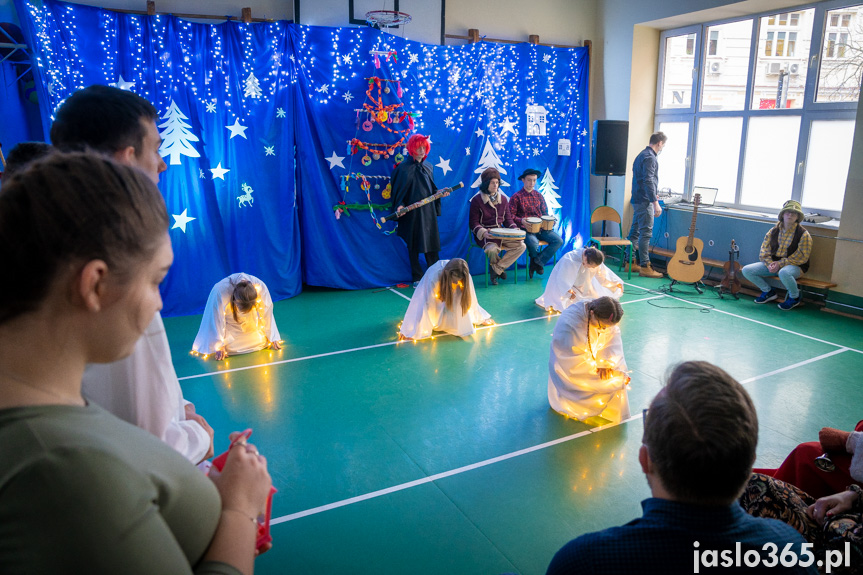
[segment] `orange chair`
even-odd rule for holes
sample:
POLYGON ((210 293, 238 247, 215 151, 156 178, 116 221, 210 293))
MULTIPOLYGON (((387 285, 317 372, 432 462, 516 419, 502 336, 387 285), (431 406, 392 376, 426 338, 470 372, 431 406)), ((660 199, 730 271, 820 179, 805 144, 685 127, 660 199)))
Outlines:
POLYGON ((618 224, 620 231, 620 236, 609 236, 591 237, 587 245, 595 245, 601 250, 606 247, 615 247, 621 250, 622 257, 620 259, 620 270, 622 270, 624 260, 629 262, 627 279, 631 279, 632 262, 634 258, 633 248, 632 244, 628 239, 622 238, 622 226, 620 214, 613 208, 609 206, 600 206, 593 211, 591 217, 591 224, 599 222, 609 222, 618 224))

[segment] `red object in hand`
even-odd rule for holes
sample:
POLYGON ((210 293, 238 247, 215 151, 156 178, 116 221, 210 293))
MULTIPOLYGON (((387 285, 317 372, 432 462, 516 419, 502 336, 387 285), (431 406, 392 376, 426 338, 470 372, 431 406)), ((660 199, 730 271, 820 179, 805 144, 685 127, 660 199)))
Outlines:
MULTIPOLYGON (((256 518, 257 528, 256 548, 259 552, 268 544, 272 542, 272 537, 270 533, 270 528, 272 501, 273 495, 278 491, 272 485, 267 499, 266 510, 256 518)), ((228 449, 223 453, 213 459, 212 465, 217 471, 221 472, 224 466, 230 451, 237 445, 244 445, 246 440, 252 435, 252 429, 250 428, 242 432, 236 439, 232 441, 228 449)))

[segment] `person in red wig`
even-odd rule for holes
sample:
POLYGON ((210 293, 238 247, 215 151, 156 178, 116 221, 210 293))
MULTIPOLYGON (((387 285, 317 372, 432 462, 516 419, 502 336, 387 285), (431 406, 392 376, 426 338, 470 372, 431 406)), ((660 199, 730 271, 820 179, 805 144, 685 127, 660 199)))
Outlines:
MULTIPOLYGON (((432 166, 425 161, 430 149, 429 137, 419 134, 415 134, 408 139, 407 148, 409 157, 397 165, 391 176, 392 196, 392 205, 395 212, 400 212, 407 206, 433 195, 437 189, 434 180, 432 166)), ((397 234, 407 245, 414 288, 423 276, 423 270, 419 261, 419 253, 425 254, 426 266, 430 267, 439 260, 440 242, 437 217, 441 215, 440 199, 408 212, 398 218, 397 234)))

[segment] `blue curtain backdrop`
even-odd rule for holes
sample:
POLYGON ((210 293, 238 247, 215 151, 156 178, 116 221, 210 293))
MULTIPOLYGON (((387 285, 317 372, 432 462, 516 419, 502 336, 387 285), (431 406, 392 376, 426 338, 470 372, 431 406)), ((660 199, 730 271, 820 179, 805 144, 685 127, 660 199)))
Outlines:
MULTIPOLYGON (((75 90, 94 83, 111 84, 139 93, 157 106, 167 169, 160 183, 171 216, 175 263, 163 287, 166 316, 201 312, 211 285, 231 272, 246 271, 264 279, 276 300, 296 295, 303 284, 351 289, 390 285, 410 278, 406 249, 393 231, 395 223, 379 224, 379 218, 389 212, 388 178, 408 136, 416 131, 432 137, 430 161, 439 188, 463 182, 465 187, 442 200, 441 232, 442 258, 464 257, 469 249, 468 202, 478 190, 480 171, 493 165, 503 173, 504 192, 511 196, 521 188, 517 176, 528 167, 543 171, 538 183, 570 249, 576 235, 588 236, 588 53, 586 48, 565 49, 526 45, 430 46, 366 28, 320 28, 283 23, 202 25, 164 16, 146 17, 57 2, 16 0, 23 28, 36 57, 37 84, 46 131, 56 107, 75 90)), ((474 249, 470 265, 475 274, 483 269, 485 259, 474 249)))
POLYGON ((215 25, 195 24, 172 17, 131 15, 61 2, 17 3, 22 25, 35 52, 46 137, 57 106, 75 90, 93 84, 111 84, 131 90, 152 102, 160 114, 157 125, 163 138, 162 153, 169 169, 161 175, 160 187, 169 210, 175 262, 162 287, 165 316, 200 313, 214 283, 232 273, 242 271, 258 276, 267 284, 275 300, 290 297, 301 291, 300 246, 293 173, 294 135, 293 124, 292 61, 285 56, 289 51, 288 23, 254 25, 232 22, 215 25))

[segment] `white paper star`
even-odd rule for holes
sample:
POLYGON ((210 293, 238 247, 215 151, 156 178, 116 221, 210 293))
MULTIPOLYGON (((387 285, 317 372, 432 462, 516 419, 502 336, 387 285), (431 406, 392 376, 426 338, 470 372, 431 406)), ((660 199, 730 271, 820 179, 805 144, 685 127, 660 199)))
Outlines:
POLYGON ((533 156, 539 156, 540 154, 540 153, 539 149, 535 148, 532 149, 533 156))
POLYGON ((445 160, 439 156, 440 162, 434 166, 442 168, 444 177, 448 172, 453 170, 450 166, 450 160, 445 160))
POLYGON ((269 156, 273 156, 275 155, 274 150, 274 146, 265 146, 265 155, 269 156))
POLYGON ((543 57, 543 62, 547 63, 550 61, 551 57, 551 55, 549 54, 545 54, 543 57))
POLYGON ((280 108, 278 108, 277 111, 277 118, 285 118, 286 116, 284 109, 280 108))
POLYGON ((418 61, 418 55, 414 53, 410 53, 409 55, 408 64, 409 65, 413 63, 417 63, 418 61))
POLYGON ((118 81, 114 83, 110 84, 110 86, 124 90, 128 91, 135 86, 135 82, 131 82, 125 81, 121 74, 118 81))
POLYGON ((449 82, 457 84, 460 80, 461 78, 459 70, 454 70, 450 76, 449 77, 449 82))
POLYGON ((426 137, 429 145, 433 144, 431 135, 430 135, 426 137))
POLYGON ((220 161, 216 168, 210 169, 212 176, 213 181, 218 178, 224 181, 224 175, 231 170, 227 169, 222 169, 220 161))
POLYGON ((582 136, 586 136, 587 134, 587 130, 585 129, 583 129, 581 133, 582 136))
POLYGON ((49 92, 49 94, 54 95, 55 93, 55 84, 54 82, 50 82, 47 86, 47 88, 49 92))
POLYGON ((204 170, 199 168, 199 178, 204 179, 205 177, 204 170))
POLYGON ((214 102, 208 102, 206 105, 206 111, 209 113, 215 113, 216 111, 216 103, 214 102))
POLYGON ((451 117, 447 117, 444 121, 444 123, 447 127, 451 127, 452 126, 454 122, 451 117))
POLYGON ((506 132, 510 132, 514 135, 516 135, 516 132, 514 128, 514 124, 507 118, 500 124, 499 124, 502 129, 501 136, 503 136, 506 132))
POLYGON ((290 56, 289 54, 289 59, 293 62, 295 62, 295 58, 293 54, 291 54, 290 56))
POLYGON ((328 89, 329 91, 329 84, 323 84, 323 85, 315 89, 316 92, 329 94, 328 89))
POLYGON ((324 159, 330 163, 329 168, 332 169, 336 166, 343 168, 345 168, 342 162, 344 157, 339 156, 333 151, 331 157, 324 159))
POLYGON ((465 150, 465 155, 467 156, 471 155, 471 151, 470 147, 466 147, 465 150))
POLYGON ((346 91, 342 96, 346 103, 349 103, 353 98, 352 94, 348 91, 346 91))
POLYGON ((426 89, 423 88, 422 90, 421 88, 419 94, 421 99, 425 99, 426 97, 426 89))
POLYGON ((187 216, 187 209, 183 209, 185 210, 180 215, 172 214, 173 219, 174 218, 175 222, 171 229, 180 228, 184 234, 186 231, 186 227, 187 223, 196 219, 196 218, 187 216))
POLYGON ((352 59, 350 55, 350 54, 346 55, 341 56, 342 62, 347 65, 352 65, 352 59))
POLYGON ((484 135, 484 131, 480 128, 476 128, 478 129, 474 132, 477 136, 478 137, 483 137, 484 135))
POLYGON ((231 133, 229 140, 238 135, 243 137, 245 140, 247 137, 245 134, 245 130, 249 128, 239 124, 239 118, 237 118, 232 126, 226 126, 226 129, 230 129, 231 133))

